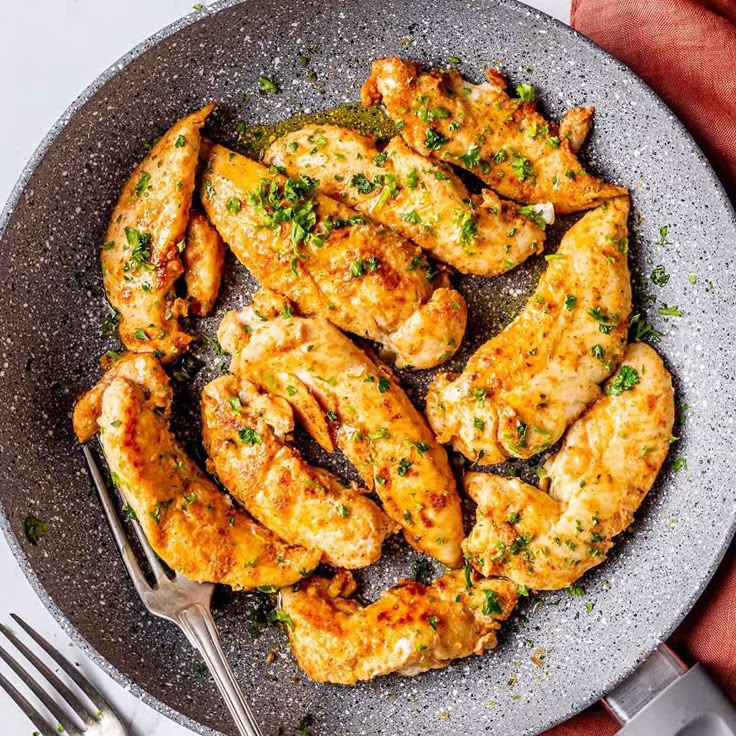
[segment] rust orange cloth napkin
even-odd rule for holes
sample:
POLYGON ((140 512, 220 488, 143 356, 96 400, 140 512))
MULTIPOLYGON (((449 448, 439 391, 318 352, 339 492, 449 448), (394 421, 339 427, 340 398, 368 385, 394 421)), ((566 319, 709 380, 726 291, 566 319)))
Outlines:
MULTIPOLYGON (((732 199, 736 202, 736 0, 572 0, 571 25, 607 50, 630 67, 655 90, 682 120, 711 160, 732 199)), ((724 690, 736 699, 736 557, 733 544, 726 559, 699 602, 668 643, 688 664, 699 660, 724 690)), ((567 722, 547 732, 546 736, 612 736, 620 727, 601 705, 596 705, 567 722)))
POLYGON ((736 202, 736 0, 572 0, 571 25, 626 64, 654 89, 685 124, 708 156, 730 194, 732 202, 736 202))

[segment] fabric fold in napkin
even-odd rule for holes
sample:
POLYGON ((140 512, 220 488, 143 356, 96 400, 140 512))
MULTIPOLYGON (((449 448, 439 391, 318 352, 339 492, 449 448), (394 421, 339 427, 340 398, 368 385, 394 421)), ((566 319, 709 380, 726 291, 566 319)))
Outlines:
MULTIPOLYGON (((683 121, 710 159, 732 200, 736 203, 736 0, 572 0, 571 25, 621 60, 654 89, 683 121)), ((667 643, 689 664, 699 660, 727 694, 736 699, 736 557, 733 544, 716 575, 695 607, 667 643)), ((612 736, 621 728, 599 703, 570 720, 546 732, 545 736, 612 736)), ((736 247, 725 243, 719 247, 736 247)))
POLYGON ((672 109, 683 122, 703 149, 721 178, 732 201, 736 203, 736 0, 572 0, 571 25, 582 34, 589 37, 636 72, 672 109))

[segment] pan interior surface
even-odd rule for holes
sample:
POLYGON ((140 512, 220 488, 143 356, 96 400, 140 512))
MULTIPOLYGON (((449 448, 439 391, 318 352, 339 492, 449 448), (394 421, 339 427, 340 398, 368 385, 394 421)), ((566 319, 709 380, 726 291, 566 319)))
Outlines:
MULTIPOLYGON (((624 677, 680 622, 712 575, 733 533, 736 456, 733 449, 736 350, 733 343, 736 221, 721 186, 692 140, 664 105, 628 70, 575 33, 524 6, 501 0, 418 0, 400 5, 370 0, 340 2, 263 0, 228 4, 161 33, 102 77, 61 121, 29 168, 0 222, 0 302, 2 353, 0 381, 6 405, 0 425, 0 520, 22 565, 53 612, 77 629, 112 676, 135 683, 150 702, 204 733, 234 733, 227 712, 202 664, 178 630, 147 615, 127 579, 71 431, 70 414, 74 397, 98 378, 97 358, 119 343, 100 334, 106 315, 98 257, 108 217, 124 182, 153 139, 186 112, 213 98, 219 103, 206 134, 235 147, 243 125, 272 124, 299 112, 318 112, 355 102, 372 59, 399 54, 436 67, 457 55, 462 73, 477 83, 488 66, 499 66, 514 84, 528 81, 538 88, 542 109, 555 119, 574 104, 593 104, 597 110, 595 131, 582 152, 586 169, 631 189, 634 209, 630 234, 630 256, 637 307, 663 335, 658 347, 675 379, 679 415, 670 458, 630 530, 621 535, 607 562, 581 579, 584 594, 550 593, 525 598, 502 633, 498 650, 410 679, 392 676, 350 688, 314 684, 298 670, 280 630, 264 625, 265 596, 218 591, 216 614, 226 652, 266 734, 311 722, 314 735, 533 734, 575 713, 624 677), (49 522, 49 532, 36 547, 24 538, 24 520, 31 514, 49 522), (261 94, 257 80, 262 73, 278 81, 279 94, 261 94), (649 274, 659 265, 671 276, 663 287, 653 283, 649 274), (676 304, 683 316, 665 317, 657 309, 676 304)), ((469 333, 450 367, 462 365, 481 342, 497 332, 524 303, 545 265, 538 256, 512 273, 493 279, 453 277, 470 305, 469 333)), ((178 383, 175 428, 202 463, 198 437, 198 389, 227 366, 208 343, 226 309, 247 304, 257 284, 230 255, 226 280, 214 317, 190 323, 201 339, 194 352, 201 367, 193 381, 178 383)), ((411 573, 416 554, 397 541, 389 544, 382 562, 359 575, 367 599, 411 573)), ((404 388, 419 402, 433 372, 399 373, 404 388)), ((301 438, 306 454, 351 479, 355 476, 338 459, 324 457, 301 438)), ((550 232, 553 246, 575 217, 562 219, 550 232)))

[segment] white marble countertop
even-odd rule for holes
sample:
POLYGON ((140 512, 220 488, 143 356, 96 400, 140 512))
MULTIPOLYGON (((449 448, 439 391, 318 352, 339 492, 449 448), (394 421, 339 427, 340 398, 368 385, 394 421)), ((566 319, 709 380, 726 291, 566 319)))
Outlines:
MULTIPOLYGON (((105 69, 131 48, 162 27, 193 10, 191 0, 128 0, 121 2, 98 0, 26 0, 19 2, 2 2, 2 22, 0 30, 0 99, 5 100, 5 112, 0 118, 0 203, 4 203, 23 167, 47 131, 77 95, 105 69)), ((181 736, 192 733, 140 702, 97 668, 70 640, 40 602, 15 561, 4 538, 0 537, 0 622, 7 622, 12 611, 20 614, 73 660, 116 707, 135 736, 181 736)), ((34 730, 30 723, 0 690, 1 732, 8 736, 31 736, 34 730)), ((526 0, 529 4, 568 23, 571 0, 526 0)), ((7 675, 4 663, 0 670, 7 675)))

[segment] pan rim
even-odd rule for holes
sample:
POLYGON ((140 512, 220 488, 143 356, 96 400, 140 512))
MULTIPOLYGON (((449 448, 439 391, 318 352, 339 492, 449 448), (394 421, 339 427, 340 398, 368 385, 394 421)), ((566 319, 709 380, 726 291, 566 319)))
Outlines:
MULTIPOLYGON (((29 181, 57 138, 81 109, 104 85, 138 58, 181 30, 234 6, 242 4, 247 0, 220 0, 175 20, 135 46, 95 78, 69 105, 43 138, 23 168, 0 213, 0 256, 3 251, 4 237, 13 214, 20 203, 29 181)), ((16 561, 38 597, 60 626, 90 659, 116 682, 154 709, 181 725, 205 736, 222 736, 221 732, 210 728, 173 709, 138 685, 102 655, 68 619, 47 592, 23 550, 21 543, 13 530, 5 508, 0 502, 0 526, 16 561)), ((581 44, 622 72, 660 109, 704 169, 718 199, 718 205, 723 205, 736 232, 736 212, 722 183, 704 152, 684 125, 658 94, 624 64, 594 42, 562 22, 517 0, 489 0, 494 4, 526 17, 533 16, 538 23, 556 28, 577 44, 581 44)), ((703 570, 697 585, 663 631, 656 632, 653 641, 665 641, 682 622, 701 596, 722 562, 736 533, 736 514, 733 514, 717 553, 703 570)), ((580 700, 571 700, 567 714, 561 719, 553 718, 545 722, 543 728, 549 728, 572 717, 595 702, 629 676, 656 648, 656 643, 642 649, 634 663, 615 673, 604 686, 580 700)))

